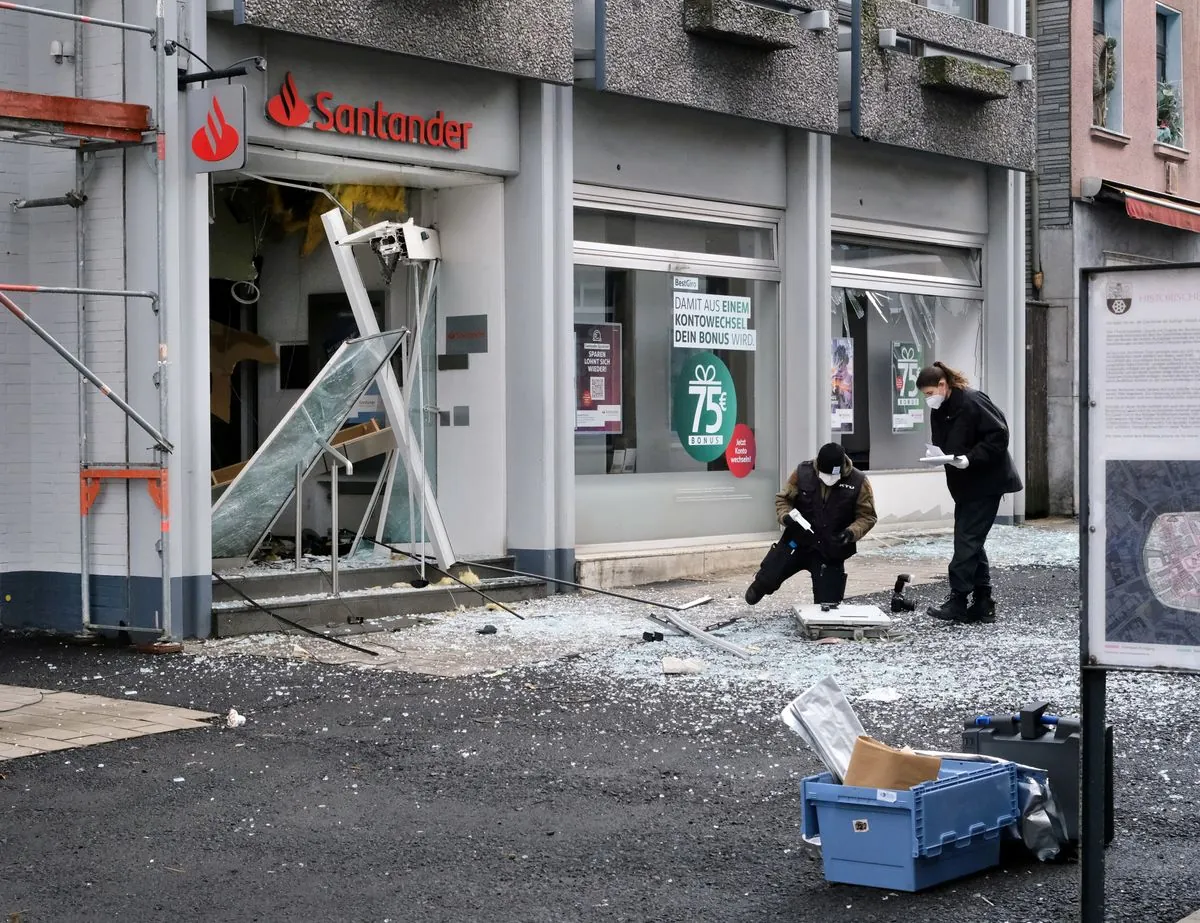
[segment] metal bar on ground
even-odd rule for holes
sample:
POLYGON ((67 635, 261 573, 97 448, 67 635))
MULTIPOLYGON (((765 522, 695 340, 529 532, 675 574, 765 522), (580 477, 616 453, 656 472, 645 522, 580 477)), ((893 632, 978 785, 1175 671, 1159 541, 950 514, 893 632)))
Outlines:
MULTIPOLYGON (((647 614, 646 617, 662 626, 670 629, 681 635, 688 634, 684 630, 678 627, 666 617, 653 614, 647 614)), ((713 632, 732 625, 741 620, 740 617, 735 617, 705 626, 701 629, 706 632, 713 632)))
MULTIPOLYGON (((511 608, 488 595, 476 587, 472 587, 450 572, 433 565, 429 565, 437 572, 460 585, 465 589, 479 596, 489 603, 523 621, 524 617, 511 608)), ((378 546, 409 558, 414 561, 422 561, 422 558, 410 552, 406 552, 396 546, 367 538, 366 540, 378 546)))
POLYGON ((81 363, 65 348, 10 299, 0 291, 0 304, 21 321, 74 368, 80 374, 95 386, 153 439, 164 452, 172 452, 174 447, 161 433, 115 393, 101 380, 81 363))
POLYGON ((751 656, 751 652, 741 646, 712 635, 692 625, 677 615, 668 614, 665 618, 678 628, 697 639, 748 660, 751 656))
POLYGON ((380 656, 379 652, 370 650, 345 641, 337 637, 319 632, 309 627, 280 615, 256 601, 215 571, 213 571, 212 576, 255 609, 269 616, 286 625, 318 639, 324 640, 349 649, 372 656, 380 656))
POLYGON ((73 14, 51 10, 0 0, 0 10, 8 10, 27 13, 86 24, 119 29, 126 31, 137 32, 153 36, 156 32, 152 28, 132 23, 73 14))
POLYGON ((686 611, 708 603, 712 601, 712 596, 705 596, 681 605, 657 602, 645 599, 585 585, 561 579, 547 577, 543 575, 520 571, 492 564, 479 562, 471 565, 475 569, 481 568, 498 571, 516 576, 526 577, 586 591, 678 612, 686 611))

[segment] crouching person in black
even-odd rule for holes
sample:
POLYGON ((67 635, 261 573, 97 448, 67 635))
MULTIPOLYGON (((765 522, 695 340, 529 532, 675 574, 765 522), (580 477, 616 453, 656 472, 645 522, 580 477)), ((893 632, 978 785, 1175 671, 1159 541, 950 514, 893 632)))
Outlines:
POLYGON ((856 553, 856 544, 873 528, 877 521, 872 488, 866 476, 855 468, 839 444, 829 443, 821 448, 816 458, 800 463, 776 498, 777 517, 785 532, 767 554, 745 595, 746 602, 752 605, 778 590, 784 581, 802 570, 810 571, 815 603, 836 604, 843 600, 846 584, 845 561, 856 553))

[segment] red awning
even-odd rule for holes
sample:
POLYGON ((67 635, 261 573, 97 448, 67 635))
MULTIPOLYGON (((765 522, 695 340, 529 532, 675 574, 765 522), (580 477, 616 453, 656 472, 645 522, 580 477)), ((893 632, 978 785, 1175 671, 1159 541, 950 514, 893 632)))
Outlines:
POLYGON ((1178 201, 1174 201, 1122 188, 1127 215, 1132 218, 1156 223, 1200 234, 1200 209, 1178 201))

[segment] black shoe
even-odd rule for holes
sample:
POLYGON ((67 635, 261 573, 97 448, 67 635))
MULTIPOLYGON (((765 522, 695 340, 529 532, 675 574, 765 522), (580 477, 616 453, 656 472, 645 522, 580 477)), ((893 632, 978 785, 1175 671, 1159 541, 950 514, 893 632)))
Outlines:
POLYGON ((952 592, 940 606, 927 608, 927 614, 935 618, 945 621, 965 622, 970 620, 968 613, 968 594, 952 592))
POLYGON ((763 592, 756 583, 752 583, 745 592, 744 596, 746 603, 752 606, 758 603, 763 597, 763 592))
POLYGON ((970 621, 985 623, 995 623, 995 603, 992 597, 991 586, 975 588, 972 602, 967 611, 967 616, 970 621))

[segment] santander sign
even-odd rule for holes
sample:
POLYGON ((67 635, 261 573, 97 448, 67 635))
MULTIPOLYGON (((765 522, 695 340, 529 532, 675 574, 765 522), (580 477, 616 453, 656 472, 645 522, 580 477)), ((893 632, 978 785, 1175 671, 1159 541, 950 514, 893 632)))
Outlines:
POLYGON ((380 100, 370 107, 337 102, 333 93, 319 90, 313 97, 311 106, 299 93, 293 75, 289 72, 285 77, 279 92, 268 100, 266 107, 268 118, 285 128, 301 128, 311 123, 315 130, 446 149, 457 151, 468 149, 473 123, 447 119, 441 110, 431 117, 388 111, 380 100))

